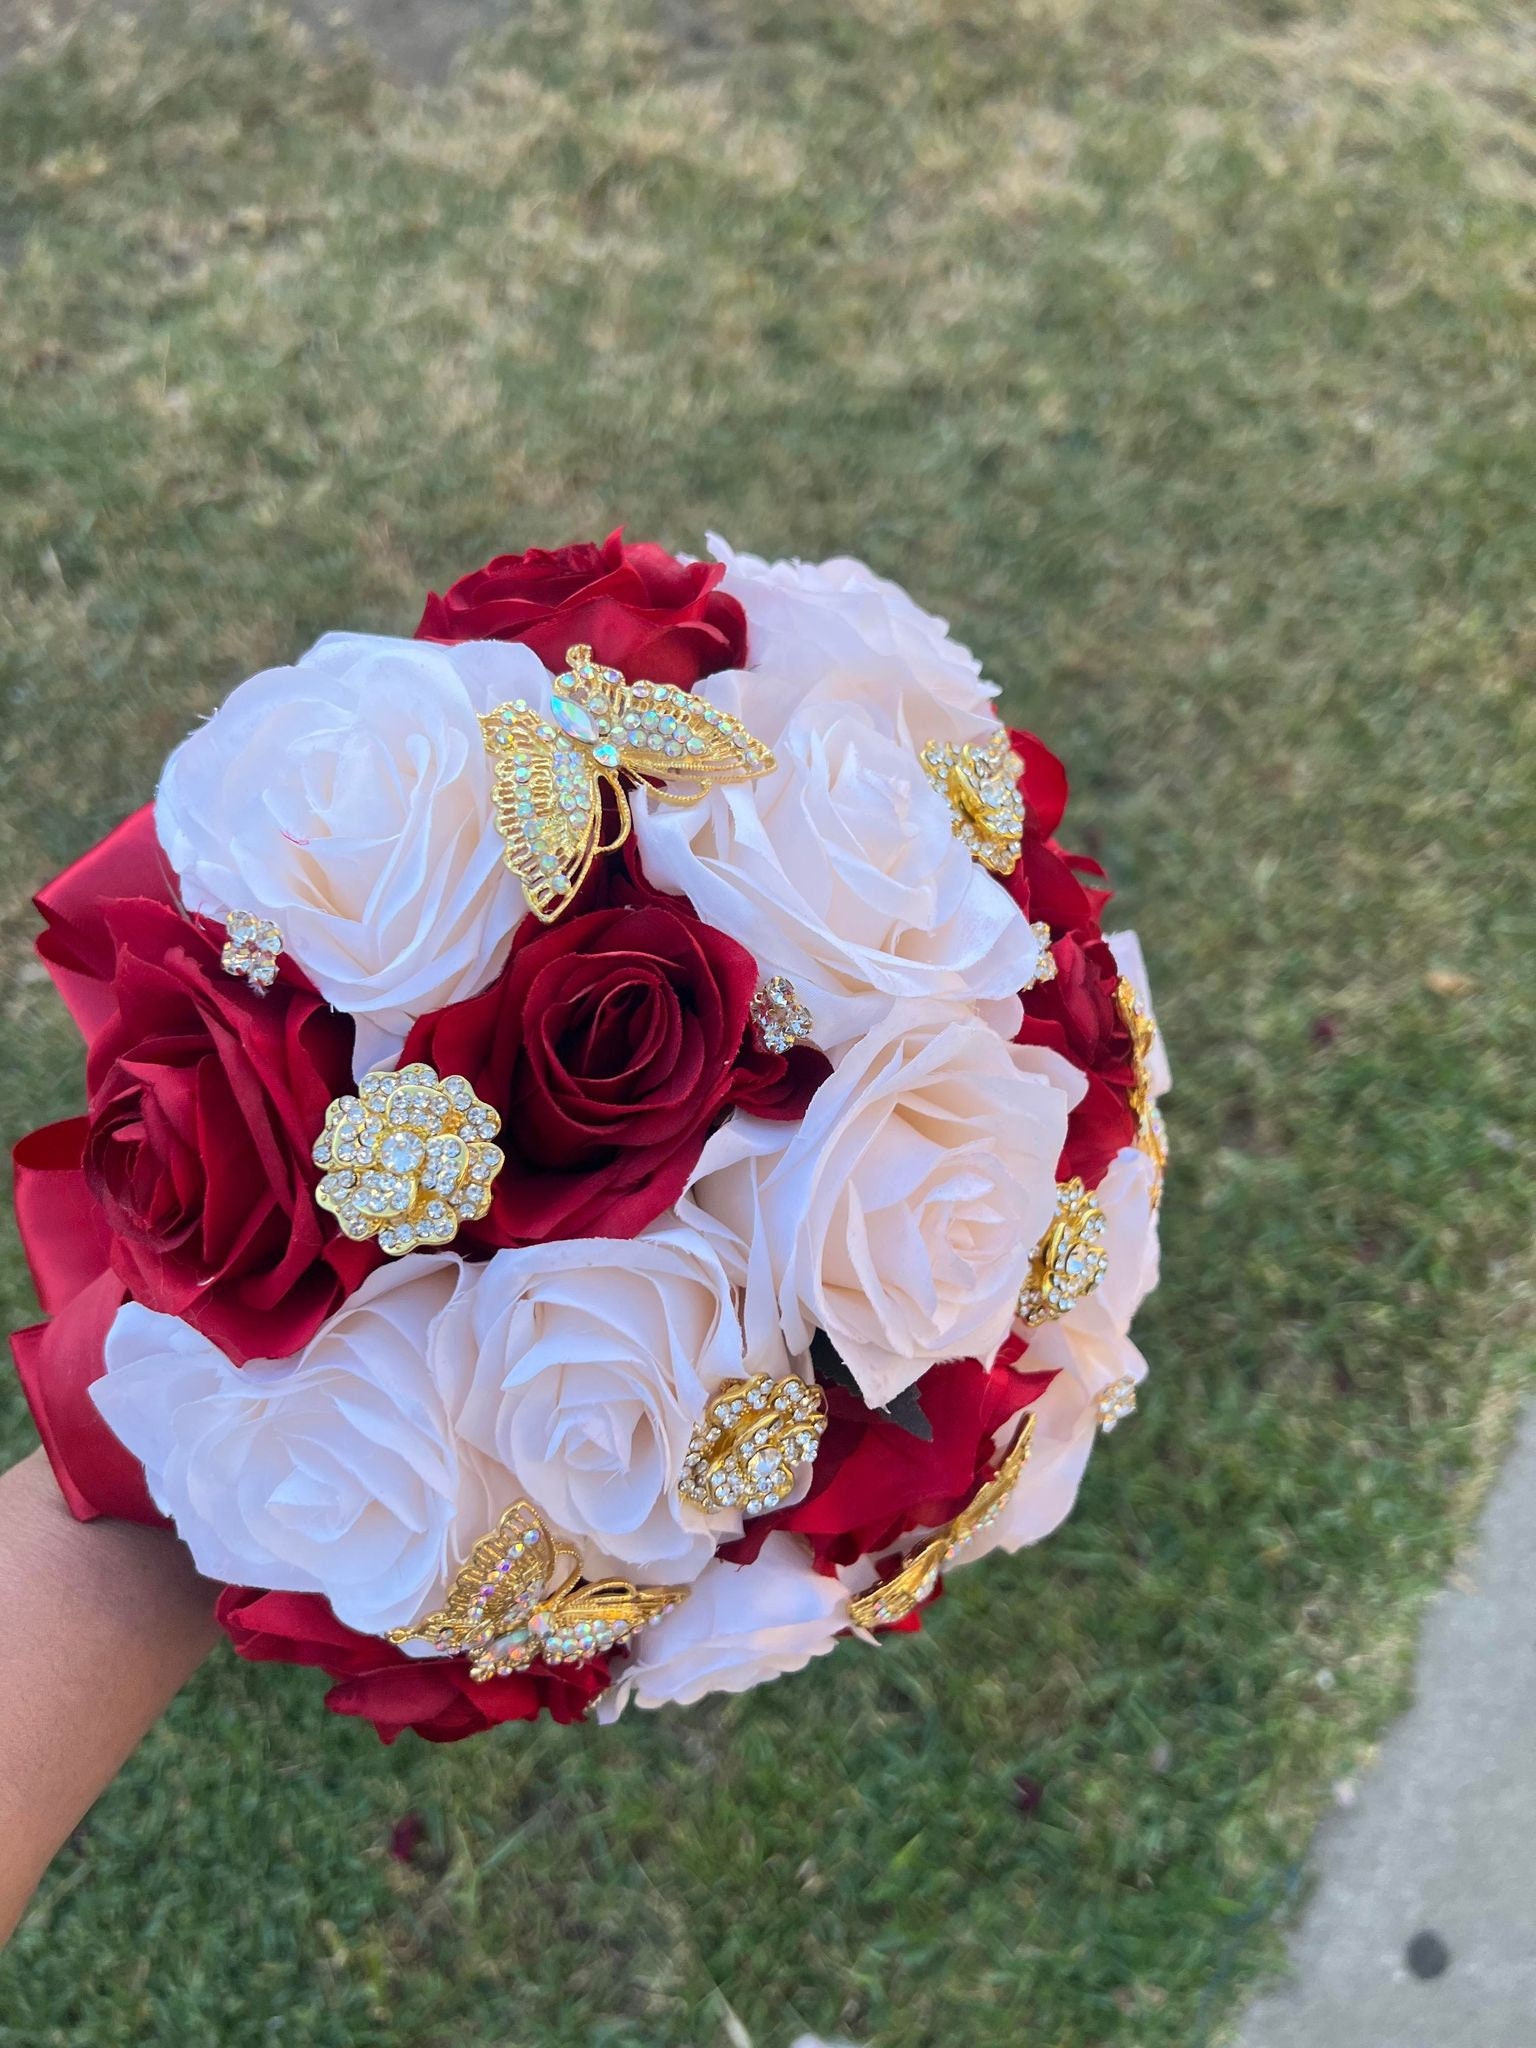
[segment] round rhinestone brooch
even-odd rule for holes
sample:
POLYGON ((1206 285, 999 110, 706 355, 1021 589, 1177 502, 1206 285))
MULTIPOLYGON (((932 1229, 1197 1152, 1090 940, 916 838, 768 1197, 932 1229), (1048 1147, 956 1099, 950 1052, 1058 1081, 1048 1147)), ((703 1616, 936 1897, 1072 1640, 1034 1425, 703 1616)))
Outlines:
POLYGON ((1019 1316, 1027 1326, 1036 1326, 1062 1317, 1098 1287, 1109 1265, 1103 1243, 1106 1227, 1104 1213, 1095 1195, 1076 1177, 1058 1186, 1055 1217, 1033 1253, 1029 1272, 1019 1297, 1019 1316))
POLYGON ((920 759, 929 781, 951 808, 954 833, 990 872, 1004 876, 1011 874, 1020 859, 1024 822, 1024 803, 1017 783, 1023 766, 1005 729, 1000 728, 985 740, 959 745, 934 740, 923 747, 920 759))
POLYGON ((494 1181, 504 1162, 502 1151, 492 1142, 501 1125, 497 1113, 478 1098, 464 1076, 442 1077, 426 1063, 414 1063, 397 1071, 377 1070, 364 1077, 357 1094, 333 1100, 312 1156, 324 1173, 315 1195, 318 1205, 336 1217, 346 1235, 357 1240, 376 1238, 382 1250, 397 1257, 422 1247, 441 1247, 451 1242, 462 1222, 481 1219, 489 1211, 494 1181))
POLYGON ((825 1397, 820 1388, 791 1374, 779 1380, 763 1373, 747 1380, 728 1380, 718 1388, 691 1437, 678 1490, 682 1499, 706 1512, 738 1510, 746 1517, 769 1512, 783 1504, 793 1487, 796 1467, 813 1462, 827 1423, 825 1397))

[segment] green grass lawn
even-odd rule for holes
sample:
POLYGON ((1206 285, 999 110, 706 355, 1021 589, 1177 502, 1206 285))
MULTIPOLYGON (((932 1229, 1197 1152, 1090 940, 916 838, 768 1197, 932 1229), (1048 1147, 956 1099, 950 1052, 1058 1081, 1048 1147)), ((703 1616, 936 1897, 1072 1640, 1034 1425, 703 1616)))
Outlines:
MULTIPOLYGON (((1075 773, 1075 839, 1106 859, 1148 947, 1176 1074, 1164 1285, 1139 1328, 1155 1372, 1139 1418, 1102 1447, 1074 1519, 1049 1547, 960 1577, 920 1640, 838 1656, 749 1698, 603 1729, 514 1731, 442 1751, 329 1719, 315 1675, 213 1659, 66 1851, 0 1969, 2 2048, 716 2048, 784 2048, 802 2026, 889 2048, 1200 2048, 1268 1962, 1319 1808, 1402 1700, 1415 1616, 1465 1531, 1532 1353, 1536 965, 1528 878, 1535 825, 1536 46, 1515 10, 1463 0, 529 0, 447 87, 413 95, 223 7, 86 31, 0 82, 0 959, 6 1136, 79 1103, 77 1044, 29 953, 28 891, 146 795, 163 754, 234 682, 336 624, 408 631, 422 592, 499 549, 604 532, 611 520, 688 549, 710 525, 759 552, 858 552, 949 616, 1075 773), (389 1853, 405 1815, 425 1823, 412 1861, 389 1853)), ((13 1323, 33 1308, 9 1233, 0 1296, 13 1323)), ((5 1389, 0 1445, 29 1442, 20 1396, 5 1389)))

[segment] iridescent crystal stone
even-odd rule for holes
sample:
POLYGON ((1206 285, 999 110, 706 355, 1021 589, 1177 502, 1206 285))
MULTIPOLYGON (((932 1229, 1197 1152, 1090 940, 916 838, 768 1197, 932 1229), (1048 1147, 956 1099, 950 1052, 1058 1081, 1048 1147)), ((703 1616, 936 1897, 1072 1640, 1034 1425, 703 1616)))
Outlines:
POLYGON ((595 746, 599 739, 599 730, 593 715, 584 704, 574 698, 556 691, 551 697, 550 714, 555 724, 570 737, 595 746))

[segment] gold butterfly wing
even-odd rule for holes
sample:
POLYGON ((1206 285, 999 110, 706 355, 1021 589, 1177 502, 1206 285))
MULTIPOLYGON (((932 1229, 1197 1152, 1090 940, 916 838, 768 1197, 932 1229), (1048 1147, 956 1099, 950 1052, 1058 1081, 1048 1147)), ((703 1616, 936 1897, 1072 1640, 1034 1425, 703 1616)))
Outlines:
POLYGON ((956 1549, 969 1542, 995 1519, 1012 1496, 1030 1456, 1036 1418, 1030 1413, 1015 1441, 991 1480, 986 1481, 956 1518, 951 1529, 952 1544, 956 1549))
POLYGON ((503 1512, 494 1531, 478 1541, 454 1578, 443 1607, 407 1628, 389 1630, 388 1639, 396 1644, 419 1639, 436 1647, 464 1648, 472 1636, 494 1635, 536 1603, 564 1551, 554 1544, 535 1509, 520 1499, 503 1512))
POLYGON ((504 842, 504 862, 522 885, 529 907, 541 922, 554 922, 579 889, 601 847, 602 785, 607 782, 621 808, 619 840, 628 835, 628 803, 616 778, 600 769, 587 750, 521 701, 481 716, 482 731, 494 764, 493 797, 496 827, 504 842))
POLYGON ((774 755, 732 715, 671 685, 642 682, 609 687, 608 733, 623 770, 644 781, 654 796, 665 804, 693 804, 715 787, 748 781, 773 771, 774 755))
POLYGON ((613 1628, 620 1640, 674 1608, 687 1597, 687 1587, 649 1586, 639 1587, 622 1580, 613 1579, 589 1583, 577 1583, 557 1592, 541 1605, 559 1633, 568 1634, 586 1624, 613 1628))
POLYGON ((870 1630, 899 1623, 925 1602, 935 1588, 950 1551, 949 1532, 945 1530, 915 1551, 891 1577, 851 1600, 848 1614, 855 1627, 870 1630))

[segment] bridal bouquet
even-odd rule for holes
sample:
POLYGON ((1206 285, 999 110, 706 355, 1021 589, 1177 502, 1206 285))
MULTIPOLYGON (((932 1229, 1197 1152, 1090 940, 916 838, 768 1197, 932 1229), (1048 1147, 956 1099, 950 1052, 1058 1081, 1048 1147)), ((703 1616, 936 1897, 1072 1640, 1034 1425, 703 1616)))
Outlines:
POLYGON ((1131 1413, 1145 1366, 1127 1331, 1156 1274, 1165 1068, 1135 937, 1103 935, 1101 869, 1057 843, 1068 783, 1045 745, 1000 723, 977 661, 901 590, 852 560, 768 563, 715 544, 708 563, 609 541, 502 557, 428 601, 414 640, 341 633, 241 684, 169 758, 155 799, 40 892, 40 954, 85 1040, 87 1109, 16 1148, 16 1209, 47 1321, 14 1339, 21 1380, 72 1511, 171 1524, 219 1593, 218 1618, 240 1655, 323 1667, 332 1710, 445 1741, 546 1711, 563 1722, 749 1688, 855 1638, 914 1628, 948 1568, 1043 1538, 1067 1514, 1096 1434, 1131 1413))

